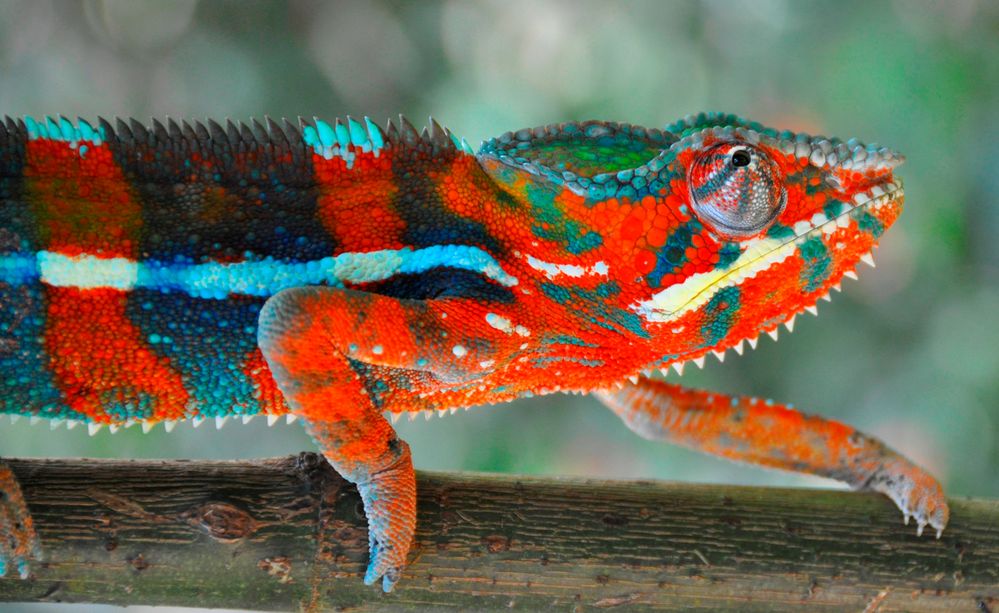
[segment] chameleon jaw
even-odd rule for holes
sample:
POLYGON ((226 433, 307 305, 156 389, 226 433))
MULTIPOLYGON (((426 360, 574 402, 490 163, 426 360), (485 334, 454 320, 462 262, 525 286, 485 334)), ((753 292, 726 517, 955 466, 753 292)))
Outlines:
MULTIPOLYGON (((814 214, 810 220, 797 222, 793 227, 794 237, 788 239, 764 238, 748 249, 727 269, 709 271, 693 275, 681 283, 672 285, 649 298, 630 307, 647 321, 659 323, 669 322, 689 311, 699 308, 705 304, 722 288, 737 285, 793 255, 801 244, 818 234, 830 234, 841 228, 849 226, 855 215, 861 212, 890 205, 900 200, 904 194, 901 181, 897 179, 856 195, 851 206, 832 219, 820 212, 814 214)), ((792 318, 798 313, 792 313, 788 319, 792 318)))

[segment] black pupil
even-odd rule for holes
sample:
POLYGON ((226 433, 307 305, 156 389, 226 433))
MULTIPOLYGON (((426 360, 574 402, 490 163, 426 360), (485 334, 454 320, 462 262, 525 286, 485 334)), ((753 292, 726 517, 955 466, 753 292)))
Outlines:
POLYGON ((735 167, 744 167, 749 165, 751 160, 750 155, 746 151, 740 150, 733 153, 731 157, 732 165, 735 167))

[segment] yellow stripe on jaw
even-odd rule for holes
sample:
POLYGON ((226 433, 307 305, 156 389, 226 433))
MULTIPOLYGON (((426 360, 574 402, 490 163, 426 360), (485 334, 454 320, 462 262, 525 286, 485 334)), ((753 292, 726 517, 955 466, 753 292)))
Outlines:
POLYGON ((711 288, 720 288, 722 279, 729 281, 724 285, 731 285, 752 276, 776 263, 781 262, 795 252, 796 244, 793 240, 785 242, 775 238, 765 238, 757 242, 740 255, 729 267, 695 274, 680 283, 672 285, 633 307, 636 312, 650 322, 662 322, 669 321, 684 312, 698 308, 709 301, 715 292, 711 288))

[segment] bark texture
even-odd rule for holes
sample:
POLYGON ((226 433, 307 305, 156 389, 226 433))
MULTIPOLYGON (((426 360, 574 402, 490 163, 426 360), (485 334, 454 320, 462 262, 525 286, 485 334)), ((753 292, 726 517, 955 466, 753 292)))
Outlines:
POLYGON ((9 460, 25 493, 47 556, 26 582, 10 577, 0 580, 0 601, 69 602, 169 605, 271 610, 357 610, 494 609, 579 611, 620 608, 630 610, 999 611, 999 501, 952 500, 952 520, 942 539, 917 535, 888 500, 879 495, 817 490, 737 487, 637 481, 617 482, 463 474, 418 473, 419 507, 417 538, 405 576, 391 595, 360 582, 367 557, 366 525, 357 492, 313 453, 251 462, 9 460))

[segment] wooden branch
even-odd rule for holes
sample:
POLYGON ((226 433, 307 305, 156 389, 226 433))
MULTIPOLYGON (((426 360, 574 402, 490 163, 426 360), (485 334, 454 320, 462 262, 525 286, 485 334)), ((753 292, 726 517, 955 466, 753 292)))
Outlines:
POLYGON ((0 579, 0 601, 91 602, 284 610, 517 609, 588 610, 606 608, 681 610, 999 611, 999 501, 952 500, 952 522, 941 540, 917 536, 887 499, 877 495, 817 490, 757 488, 666 483, 565 480, 484 475, 420 473, 417 541, 411 563, 395 592, 388 594, 360 582, 368 552, 366 527, 357 493, 313 453, 291 457, 248 462, 10 460, 28 499, 47 557, 28 580, 0 579))

